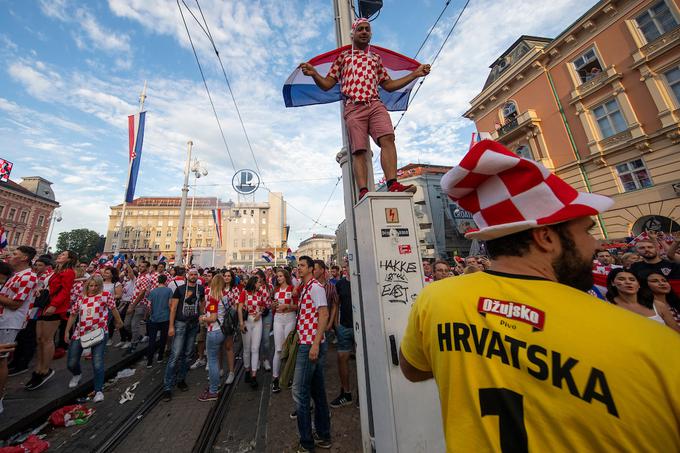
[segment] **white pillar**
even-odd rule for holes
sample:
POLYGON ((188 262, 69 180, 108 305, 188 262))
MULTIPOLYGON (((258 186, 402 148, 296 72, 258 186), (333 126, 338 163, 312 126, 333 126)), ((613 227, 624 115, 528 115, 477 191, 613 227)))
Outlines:
POLYGON ((182 189, 179 220, 177 234, 175 253, 175 265, 180 267, 183 263, 182 250, 183 246, 184 228, 186 209, 188 190, 188 184, 191 160, 191 155, 193 143, 192 141, 187 141, 187 154, 184 172, 184 183, 182 189))

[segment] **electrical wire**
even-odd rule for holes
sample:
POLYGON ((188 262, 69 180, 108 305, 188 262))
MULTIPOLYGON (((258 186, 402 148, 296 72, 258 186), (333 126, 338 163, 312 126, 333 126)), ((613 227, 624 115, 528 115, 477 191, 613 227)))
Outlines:
POLYGON ((196 60, 204 85, 209 100, 224 144, 233 170, 236 171, 236 169, 228 144, 220 121, 203 71, 191 36, 180 4, 179 5, 179 0, 177 0, 177 5, 180 12, 185 29, 191 45, 192 50, 196 60))
POLYGON ((197 5, 205 26, 205 31, 208 36, 218 60, 227 85, 231 97, 248 146, 255 164, 255 166, 260 176, 261 185, 266 186, 258 163, 248 134, 241 114, 225 69, 217 48, 204 15, 202 9, 198 0, 195 1, 197 5))
MULTIPOLYGON (((437 59, 447 42, 449 38, 455 29, 462 15, 465 11, 467 7, 471 0, 467 0, 457 17, 447 35, 442 44, 439 48, 432 61, 431 66, 433 66, 437 59)), ((418 85, 413 95, 410 97, 409 104, 414 100, 425 80, 423 77, 418 85)), ((396 130, 404 116, 406 112, 405 110, 401 115, 397 123, 394 127, 395 131, 396 130)))
POLYGON ((452 0, 447 0, 444 7, 440 13, 432 27, 430 29, 425 38, 421 44, 413 59, 416 60, 421 51, 424 47, 427 41, 436 27, 441 18, 448 7, 451 1, 452 0))
POLYGON ((327 206, 334 194, 336 189, 337 189, 338 185, 342 178, 338 176, 336 183, 333 188, 330 195, 323 206, 317 218, 315 223, 318 223, 319 218, 320 219, 324 212, 327 206))

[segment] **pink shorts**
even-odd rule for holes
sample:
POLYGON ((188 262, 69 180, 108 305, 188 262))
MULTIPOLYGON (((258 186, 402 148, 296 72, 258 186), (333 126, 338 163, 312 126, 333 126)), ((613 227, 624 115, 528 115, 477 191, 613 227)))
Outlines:
POLYGON ((392 124, 391 119, 383 103, 379 100, 375 100, 368 104, 348 102, 345 106, 344 117, 349 138, 352 153, 368 150, 369 146, 368 136, 370 135, 378 146, 379 144, 378 140, 384 136, 394 134, 394 130, 392 124))

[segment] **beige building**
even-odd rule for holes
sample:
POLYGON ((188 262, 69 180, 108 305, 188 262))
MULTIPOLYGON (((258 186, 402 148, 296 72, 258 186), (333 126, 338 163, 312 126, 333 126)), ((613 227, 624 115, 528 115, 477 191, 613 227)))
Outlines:
MULTIPOLYGON (((267 202, 224 202, 214 197, 198 197, 188 200, 185 224, 184 253, 193 255, 193 263, 202 266, 213 266, 213 254, 215 266, 231 266, 264 265, 263 253, 267 251, 276 252, 277 259, 284 260, 288 231, 285 202, 281 193, 270 192, 267 202), (219 242, 213 211, 216 207, 222 210, 222 242, 219 242)), ((140 197, 127 205, 125 224, 122 230, 121 252, 155 261, 161 253, 170 261, 174 261, 181 198, 177 197, 140 197)), ((111 207, 104 253, 116 252, 115 248, 119 229, 122 204, 111 207)))
POLYGON ((491 70, 483 89, 471 102, 471 107, 464 116, 474 121, 479 132, 491 132, 491 136, 518 154, 541 162, 578 189, 611 196, 616 202, 614 207, 599 218, 599 232, 602 237, 619 238, 640 233, 645 228, 680 231, 680 156, 680 15, 679 0, 602 0, 554 39, 528 36, 522 36, 491 65, 491 70))
POLYGON ((300 243, 295 255, 297 259, 305 255, 310 257, 315 260, 319 259, 330 265, 331 260, 334 255, 334 249, 333 249, 336 238, 334 235, 320 234, 313 234, 312 236, 304 240, 300 243))

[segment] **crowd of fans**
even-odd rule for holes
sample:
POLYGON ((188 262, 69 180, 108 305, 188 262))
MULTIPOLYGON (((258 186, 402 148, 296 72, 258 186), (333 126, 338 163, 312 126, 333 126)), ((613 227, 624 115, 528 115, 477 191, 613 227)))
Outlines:
POLYGON ((19 246, 0 267, 0 394, 4 399, 7 377, 31 372, 24 389, 29 392, 49 384, 55 373, 52 361, 67 355, 67 367, 72 376, 68 385, 72 389, 80 384, 82 359, 90 359, 94 377, 93 403, 104 400, 105 357, 107 348, 119 348, 130 355, 146 344, 146 367, 165 366, 163 400, 171 401, 173 390, 188 391, 187 376, 189 370, 204 367, 208 372, 208 385, 198 397, 200 401, 216 401, 221 383, 232 384, 235 379, 235 337, 241 335, 246 383, 256 389, 261 383, 260 370, 273 373, 272 393, 279 393, 282 387, 292 387, 294 408, 290 418, 297 419, 300 435, 300 451, 331 447, 329 407, 338 408, 352 403, 348 361, 354 347, 351 300, 347 266, 328 268, 325 262, 305 256, 299 257, 297 267, 273 267, 248 271, 237 268, 167 267, 165 262, 153 263, 144 260, 96 258, 91 261, 82 261, 71 251, 38 256, 32 247, 19 246), (326 348, 325 335, 338 329, 333 341, 338 343, 338 367, 342 386, 339 396, 328 404, 325 399, 324 369, 326 348), (299 345, 291 366, 282 369, 282 352, 287 343, 299 345), (315 404, 314 416, 310 410, 311 398, 315 404), (270 352, 271 335, 275 346, 270 352), (316 429, 312 434, 312 415, 316 429))

